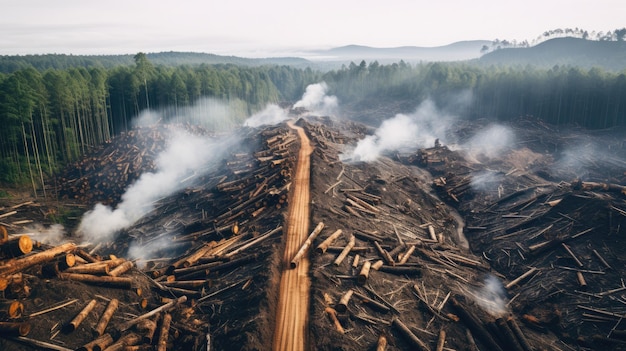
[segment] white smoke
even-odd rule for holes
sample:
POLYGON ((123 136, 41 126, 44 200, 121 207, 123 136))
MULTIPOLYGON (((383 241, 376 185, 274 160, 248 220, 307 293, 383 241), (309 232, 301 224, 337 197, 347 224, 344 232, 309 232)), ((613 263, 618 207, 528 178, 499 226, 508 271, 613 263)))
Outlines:
POLYGON ((153 210, 155 201, 163 197, 167 196, 184 187, 181 180, 193 173, 207 172, 209 164, 218 160, 224 151, 228 149, 228 143, 221 140, 211 140, 179 130, 172 130, 169 139, 167 148, 156 159, 156 171, 142 174, 138 180, 129 186, 122 196, 122 200, 115 209, 98 203, 94 209, 85 213, 78 228, 78 232, 86 240, 90 242, 99 242, 111 240, 117 232, 128 227, 153 210))
POLYGON ((383 121, 374 134, 359 141, 353 150, 341 155, 341 159, 347 161, 357 161, 370 162, 376 160, 382 153, 394 151, 413 150, 420 147, 432 147, 437 139, 447 141, 448 133, 456 118, 438 109, 433 101, 429 99, 419 105, 415 112, 409 115, 399 114, 390 119, 383 121))
POLYGON ((313 113, 323 115, 332 115, 336 113, 338 106, 338 100, 336 96, 329 96, 325 94, 329 86, 324 82, 308 85, 301 99, 293 105, 294 108, 303 108, 313 113))
POLYGON ((244 122, 244 126, 256 128, 265 125, 274 125, 288 119, 288 115, 286 111, 277 105, 273 104, 268 104, 265 109, 251 116, 244 122))
POLYGON ((45 244, 58 245, 65 241, 65 236, 66 232, 64 226, 60 224, 53 224, 48 227, 40 224, 29 225, 25 228, 31 238, 37 241, 41 242, 45 244))
POLYGON ((132 126, 150 126, 161 122, 166 123, 187 123, 204 127, 212 131, 228 131, 233 129, 240 125, 245 118, 248 110, 247 104, 245 101, 238 99, 225 100, 207 97, 204 97, 197 100, 192 104, 188 106, 172 106, 157 110, 143 110, 133 121, 132 126))
POLYGON ((584 179, 588 178, 590 168, 597 167, 598 161, 602 161, 605 157, 603 153, 599 151, 597 146, 591 142, 582 142, 575 145, 569 146, 562 152, 560 154, 553 167, 553 172, 564 177, 584 179))
POLYGON ((484 157, 491 159, 501 156, 504 153, 510 150, 514 145, 516 138, 514 132, 508 127, 498 124, 492 124, 472 137, 463 147, 469 154, 475 158, 484 157))
POLYGON ((498 187, 502 181, 504 177, 502 173, 500 172, 491 171, 487 170, 488 171, 482 171, 472 175, 470 185, 474 191, 485 192, 492 191, 498 187))
POLYGON ((501 317, 507 314, 507 295, 503 285, 498 278, 493 275, 489 274, 485 279, 482 286, 480 288, 469 291, 469 293, 474 300, 481 308, 492 316, 497 317, 501 317))

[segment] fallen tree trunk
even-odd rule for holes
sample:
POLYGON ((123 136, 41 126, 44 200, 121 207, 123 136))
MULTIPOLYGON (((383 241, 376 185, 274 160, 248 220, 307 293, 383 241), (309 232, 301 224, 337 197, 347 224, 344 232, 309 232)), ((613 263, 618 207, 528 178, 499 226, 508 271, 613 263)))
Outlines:
POLYGON ((304 255, 313 241, 322 230, 324 227, 324 223, 320 222, 307 238, 304 243, 296 254, 293 258, 290 263, 290 269, 296 269, 297 265, 300 260, 304 255))
POLYGON ((29 333, 31 329, 31 324, 24 322, 0 322, 0 335, 14 335, 25 336, 29 333))
POLYGON ((75 350, 77 351, 100 351, 105 349, 114 342, 113 337, 109 334, 105 334, 101 336, 86 344, 79 348, 75 350))
POLYGON ((115 287, 131 289, 132 285, 132 279, 127 277, 121 277, 99 276, 91 275, 87 274, 69 273, 62 273, 58 275, 60 279, 70 280, 83 282, 98 285, 110 286, 115 287))
POLYGON ((86 305, 68 324, 64 327, 64 331, 68 333, 73 331, 81 324, 91 311, 95 308, 97 304, 97 300, 93 299, 92 299, 89 304, 86 305))
POLYGON ((316 251, 317 252, 321 254, 326 252, 328 248, 336 238, 338 238, 342 233, 342 229, 338 229, 333 233, 321 243, 317 246, 316 251))
POLYGON ((117 308, 119 304, 119 300, 113 298, 109 303, 106 308, 101 317, 95 329, 95 335, 102 336, 109 322, 117 308))
POLYGON ((6 275, 16 273, 33 266, 39 264, 52 260, 59 254, 72 252, 76 249, 76 245, 72 243, 66 243, 44 251, 11 261, 0 267, 0 275, 6 275))

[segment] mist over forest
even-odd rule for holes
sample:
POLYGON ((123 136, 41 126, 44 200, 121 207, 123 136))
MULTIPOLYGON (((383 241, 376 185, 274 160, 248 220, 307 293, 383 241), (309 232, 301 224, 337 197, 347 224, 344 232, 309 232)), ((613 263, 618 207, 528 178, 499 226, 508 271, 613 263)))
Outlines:
MULTIPOLYGON (((576 125, 592 129, 604 129, 626 125, 626 49, 623 32, 617 29, 592 38, 584 32, 549 31, 537 45, 500 41, 471 43, 473 50, 482 52, 464 60, 448 61, 444 60, 392 59, 398 50, 379 53, 380 59, 358 50, 350 51, 351 59, 360 54, 368 59, 325 62, 294 58, 250 59, 194 53, 167 53, 108 56, 37 55, 0 57, 0 153, 0 182, 9 185, 41 184, 64 166, 133 126, 132 120, 146 111, 158 111, 162 119, 180 123, 179 116, 194 116, 191 122, 215 131, 227 131, 242 125, 249 116, 262 112, 269 104, 293 103, 299 100, 310 85, 324 82, 327 95, 336 97, 339 107, 334 111, 324 113, 360 121, 375 127, 398 113, 411 114, 427 100, 444 113, 467 118, 484 118, 500 121, 514 120, 522 116, 532 116, 554 125, 576 125)), ((449 47, 468 48, 467 44, 449 47)))

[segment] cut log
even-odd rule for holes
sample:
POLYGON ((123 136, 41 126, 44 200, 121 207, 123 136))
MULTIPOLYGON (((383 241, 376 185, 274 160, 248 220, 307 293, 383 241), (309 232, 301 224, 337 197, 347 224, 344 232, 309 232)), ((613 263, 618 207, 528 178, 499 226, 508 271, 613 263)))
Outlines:
POLYGON ((104 274, 108 275, 110 271, 110 266, 102 261, 102 262, 83 264, 74 266, 65 270, 65 273, 92 274, 95 275, 104 275, 104 274))
POLYGON ((402 336, 412 345, 418 349, 422 351, 430 351, 429 347, 412 332, 403 322, 396 318, 392 319, 392 325, 396 327, 402 336))
POLYGON ((342 297, 339 302, 335 307, 335 308, 338 312, 343 313, 347 311, 347 307, 350 299, 353 294, 354 290, 348 290, 342 297))
POLYGON ((338 229, 327 238, 321 243, 317 246, 316 251, 316 252, 321 254, 326 252, 328 248, 334 241, 337 238, 342 234, 342 229, 338 229))
POLYGON ((8 241, 8 232, 6 228, 2 225, 0 225, 0 244, 2 244, 8 241))
POLYGON ((76 248, 76 245, 72 243, 66 243, 50 249, 8 262, 4 266, 0 267, 0 275, 6 275, 16 273, 33 266, 39 264, 50 261, 60 254, 73 252, 76 248))
POLYGON ((99 261, 99 260, 81 248, 77 248, 75 251, 76 255, 82 258, 86 261, 90 263, 100 262, 99 261))
POLYGON ((507 350, 518 351, 524 351, 522 347, 519 343, 517 339, 512 330, 511 330, 504 317, 496 318, 496 324, 499 331, 499 334, 504 342, 507 350))
POLYGON ((15 319, 21 317, 24 310, 24 306, 23 303, 17 300, 0 300, 0 317, 7 317, 11 319, 15 319))
POLYGON ((73 332, 84 320, 95 307, 96 307, 97 303, 97 299, 93 299, 64 327, 64 331, 67 333, 73 332))
POLYGON ((54 260, 43 265, 41 269, 42 276, 50 278, 51 277, 56 277, 62 271, 74 266, 76 261, 76 258, 74 254, 69 253, 55 259, 54 260))
POLYGON ((360 258, 359 254, 356 254, 353 260, 352 267, 354 269, 356 269, 358 266, 360 258))
POLYGON ((400 266, 390 266, 382 265, 378 270, 382 272, 383 272, 400 275, 421 275, 422 271, 422 267, 400 266))
POLYGON ((415 245, 411 245, 409 248, 402 256, 399 260, 398 264, 401 265, 405 264, 413 253, 416 248, 416 246, 415 245))
POLYGON ((371 265, 371 269, 378 271, 384 264, 384 261, 382 260, 378 260, 373 264, 371 265))
POLYGON ((587 288, 587 283, 582 273, 583 272, 577 271, 576 273, 578 282, 582 290, 586 290, 587 288))
POLYGON ((141 341, 141 337, 138 335, 134 333, 130 333, 123 336, 114 343, 109 346, 102 351, 120 351, 124 350, 127 346, 131 346, 135 345, 141 341))
POLYGON ((385 335, 383 334, 381 334, 378 339, 377 345, 376 347, 376 351, 386 351, 387 347, 387 339, 385 335))
POLYGON ((142 335, 142 341, 147 344, 151 344, 157 327, 157 321, 159 317, 158 316, 153 320, 149 319, 145 319, 141 321, 137 324, 137 329, 142 335))
POLYGON ((509 326, 515 335, 521 346, 524 351, 533 351, 533 349, 528 342, 527 338, 525 336, 517 323, 512 315, 507 318, 507 322, 509 326))
POLYGON ((369 261, 365 261, 359 273, 358 279, 358 283, 362 285, 366 283, 367 279, 368 279, 371 266, 371 262, 369 261))
POLYGON ((0 335, 18 336, 27 336, 31 329, 31 324, 26 322, 0 322, 0 335))
POLYGON ((172 315, 168 313, 166 313, 163 318, 162 323, 159 334, 159 338, 157 347, 157 351, 166 351, 167 347, 167 344, 169 336, 169 331, 172 319, 172 315))
POLYGON ((109 334, 105 334, 101 336, 86 344, 79 348, 75 350, 78 351, 101 351, 105 349, 110 345, 112 344, 114 340, 112 336, 109 334))
POLYGON ((101 317, 95 329, 95 334, 98 336, 102 336, 108 324, 114 313, 118 307, 119 303, 118 299, 113 298, 109 303, 106 308, 101 317))
POLYGON ((317 237, 324 227, 324 223, 320 222, 307 238, 301 247, 293 258, 290 263, 290 269, 296 269, 297 265, 300 260, 304 255, 312 243, 315 238, 317 237))
POLYGON ((333 263, 335 266, 339 266, 354 246, 356 241, 354 235, 351 235, 350 239, 348 243, 337 257, 333 263))
POLYGON ((132 285, 132 279, 127 277, 121 277, 99 276, 91 275, 87 274, 69 273, 60 273, 59 278, 66 280, 78 281, 91 284, 107 286, 123 288, 130 289, 132 285))
POLYGON ((108 275, 112 277, 118 277, 118 276, 123 274, 128 271, 134 267, 134 262, 130 261, 125 261, 125 262, 121 264, 113 269, 109 271, 108 275))
POLYGON ((378 241, 374 241, 374 245, 377 250, 382 257, 387 263, 388 264, 392 266, 395 266, 395 262, 391 255, 385 249, 381 247, 378 241))
POLYGON ((482 322, 463 306, 455 297, 451 297, 450 301, 456 312, 472 332, 474 334, 486 345, 489 350, 502 351, 502 348, 496 343, 491 335, 488 331, 484 326, 482 322))
POLYGON ((33 244, 32 239, 26 235, 22 235, 15 239, 11 239, 3 243, 0 247, 0 257, 7 258, 12 258, 20 256, 27 254, 31 252, 33 248, 33 244))

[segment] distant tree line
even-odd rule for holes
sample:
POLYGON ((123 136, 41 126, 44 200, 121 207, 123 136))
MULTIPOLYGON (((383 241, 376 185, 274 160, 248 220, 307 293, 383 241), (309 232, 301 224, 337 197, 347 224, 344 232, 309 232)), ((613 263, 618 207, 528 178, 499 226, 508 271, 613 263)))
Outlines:
POLYGON ((0 184, 31 184, 36 187, 64 165, 130 127, 130 120, 146 108, 157 109, 167 107, 177 108, 190 105, 204 97, 211 97, 226 101, 236 101, 239 108, 235 117, 243 118, 265 106, 269 102, 299 99, 308 84, 319 81, 319 73, 306 69, 297 69, 287 66, 239 66, 231 64, 166 66, 152 64, 142 52, 134 56, 134 65, 120 65, 110 68, 99 67, 38 70, 30 66, 8 74, 0 74, 0 184))
POLYGON ((607 128, 626 124, 626 72, 610 73, 597 68, 586 70, 566 66, 549 69, 526 67, 483 66, 471 63, 427 63, 412 65, 402 62, 383 65, 376 62, 351 63, 339 69, 325 73, 283 65, 241 66, 231 64, 199 65, 154 65, 145 54, 134 55, 133 64, 105 68, 99 67, 38 70, 30 66, 8 74, 0 74, 0 184, 31 184, 35 189, 44 183, 45 179, 63 166, 131 126, 130 121, 144 109, 181 108, 192 105, 205 97, 237 102, 239 121, 271 102, 299 100, 308 84, 326 80, 330 94, 337 95, 342 105, 376 101, 404 101, 415 106, 429 97, 444 107, 455 103, 455 96, 462 92, 470 92, 473 97, 458 113, 467 117, 488 117, 505 120, 525 115, 532 115, 554 124, 576 124, 590 128, 607 128))
POLYGON ((459 112, 467 117, 487 117, 505 120, 531 114, 553 124, 573 124, 596 129, 626 125, 626 71, 619 73, 610 73, 598 68, 586 70, 574 67, 556 66, 551 69, 542 69, 531 67, 506 67, 496 66, 486 67, 469 63, 428 63, 412 66, 403 62, 382 66, 375 61, 368 64, 363 60, 359 65, 353 63, 338 70, 326 73, 324 79, 331 88, 331 92, 344 102, 403 99, 416 101, 415 105, 427 98, 433 99, 441 106, 452 105, 455 96, 464 91, 472 93, 471 103, 459 112))

